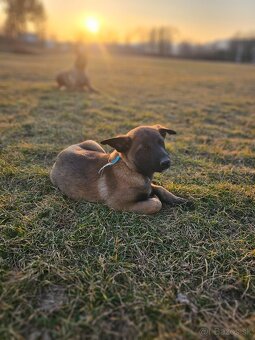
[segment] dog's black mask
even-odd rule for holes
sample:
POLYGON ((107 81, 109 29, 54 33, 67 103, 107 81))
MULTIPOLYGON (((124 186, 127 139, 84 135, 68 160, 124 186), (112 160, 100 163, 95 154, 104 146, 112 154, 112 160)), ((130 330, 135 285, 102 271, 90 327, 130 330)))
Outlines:
POLYGON ((118 152, 124 153, 128 160, 134 164, 138 172, 151 178, 154 172, 162 172, 170 167, 170 157, 165 148, 164 139, 167 133, 170 134, 176 134, 176 132, 158 125, 156 126, 142 126, 131 130, 128 134, 107 140, 106 140, 101 143, 110 145, 115 148, 118 152))

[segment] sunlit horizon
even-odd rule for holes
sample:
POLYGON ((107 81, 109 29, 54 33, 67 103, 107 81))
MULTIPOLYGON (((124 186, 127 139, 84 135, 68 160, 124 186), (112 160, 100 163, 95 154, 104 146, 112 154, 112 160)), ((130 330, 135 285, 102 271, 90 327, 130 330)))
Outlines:
MULTIPOLYGON (((68 0, 64 2, 57 0, 43 0, 47 16, 47 21, 46 34, 49 38, 53 37, 61 41, 68 40, 70 41, 75 40, 78 35, 85 34, 92 42, 117 42, 122 43, 128 41, 136 41, 137 32, 142 36, 152 28, 164 26, 174 28, 175 31, 174 40, 178 42, 183 41, 189 41, 195 43, 203 43, 227 39, 234 36, 237 32, 246 33, 255 32, 255 23, 254 19, 255 7, 255 3, 251 0, 217 0, 213 2, 205 2, 201 0, 193 0, 192 3, 187 0, 170 1, 164 0, 158 0, 157 3, 146 0, 135 1, 131 0, 127 2, 110 0, 106 1, 100 0, 80 0, 72 1, 68 0)), ((3 27, 4 17, 3 11, 1 11, 0 18, 0 26, 3 27)))

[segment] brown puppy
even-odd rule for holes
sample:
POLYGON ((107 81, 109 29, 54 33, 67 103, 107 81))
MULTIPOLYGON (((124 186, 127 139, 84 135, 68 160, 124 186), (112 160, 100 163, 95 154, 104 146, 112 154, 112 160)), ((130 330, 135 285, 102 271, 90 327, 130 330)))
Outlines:
POLYGON ((57 75, 56 80, 57 83, 59 88, 63 87, 69 90, 78 91, 83 91, 85 87, 86 88, 91 92, 98 93, 98 91, 93 88, 89 79, 85 71, 85 69, 87 65, 87 59, 85 54, 78 51, 76 60, 73 68, 70 70, 62 72, 57 75))
POLYGON ((174 134, 177 132, 161 126, 157 125, 155 126, 140 126, 123 135, 100 142, 109 145, 115 149, 111 154, 107 154, 100 145, 93 141, 86 141, 80 144, 73 145, 64 150, 59 154, 50 174, 52 183, 68 196, 76 200, 86 200, 92 202, 102 202, 107 204, 111 209, 120 210, 131 211, 144 214, 152 214, 158 212, 162 206, 162 202, 170 204, 179 204, 187 201, 174 195, 162 187, 151 183, 154 172, 161 172, 170 167, 170 158, 165 148, 164 141, 166 134, 174 134))

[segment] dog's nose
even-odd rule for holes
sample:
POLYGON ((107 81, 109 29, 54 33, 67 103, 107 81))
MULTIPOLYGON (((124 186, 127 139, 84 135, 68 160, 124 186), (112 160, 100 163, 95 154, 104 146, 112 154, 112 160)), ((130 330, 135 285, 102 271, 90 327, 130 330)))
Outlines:
POLYGON ((169 158, 165 158, 167 159, 163 159, 160 163, 160 166, 162 170, 164 170, 170 167, 170 159, 169 158))

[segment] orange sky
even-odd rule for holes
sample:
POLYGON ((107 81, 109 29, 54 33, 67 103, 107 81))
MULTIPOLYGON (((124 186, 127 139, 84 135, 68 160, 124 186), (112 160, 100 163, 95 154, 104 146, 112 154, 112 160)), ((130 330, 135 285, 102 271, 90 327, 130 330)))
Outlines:
POLYGON ((148 0, 52 0, 43 0, 48 16, 48 33, 55 34, 60 39, 72 39, 76 36, 78 31, 85 30, 84 20, 88 16, 94 16, 100 19, 101 25, 101 35, 108 36, 112 36, 120 41, 124 41, 128 32, 132 31, 138 27, 148 29, 153 26, 162 25, 168 25, 176 27, 179 32, 177 39, 180 40, 187 39, 197 42, 202 42, 229 37, 238 31, 245 32, 255 31, 255 21, 254 17, 255 9, 255 0, 148 0))

